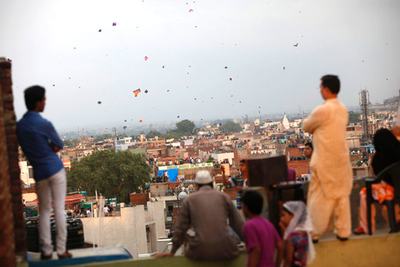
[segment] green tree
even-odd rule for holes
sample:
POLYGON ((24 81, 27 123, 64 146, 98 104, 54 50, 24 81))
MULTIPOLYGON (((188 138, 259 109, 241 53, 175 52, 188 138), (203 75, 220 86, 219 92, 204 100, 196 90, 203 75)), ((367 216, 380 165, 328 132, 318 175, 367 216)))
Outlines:
POLYGON ((178 133, 183 134, 193 134, 193 130, 195 129, 195 125, 194 122, 190 121, 186 119, 187 120, 183 120, 177 123, 176 124, 177 129, 178 133))
POLYGON ((147 139, 157 137, 155 136, 161 137, 159 136, 163 134, 157 131, 150 131, 146 136, 147 139))
POLYGON ((98 136, 93 140, 96 142, 102 141, 106 139, 112 138, 112 134, 105 134, 98 136))
POLYGON ((65 140, 64 142, 64 146, 70 147, 74 147, 74 145, 71 140, 65 140))
POLYGON ((114 197, 121 201, 129 202, 129 194, 133 192, 140 192, 140 187, 144 188, 146 183, 150 181, 151 168, 147 164, 144 157, 138 154, 133 154, 128 151, 123 151, 105 150, 96 152, 89 156, 84 158, 79 162, 73 162, 70 171, 67 172, 68 185, 75 189, 86 190, 88 194, 93 196, 96 190, 107 198, 114 197))
POLYGON ((228 121, 220 127, 219 128, 219 129, 221 132, 226 134, 231 132, 235 133, 236 132, 240 132, 242 131, 242 127, 237 123, 232 122, 234 121, 228 121))
POLYGON ((362 114, 358 113, 355 113, 351 111, 349 113, 349 123, 357 123, 360 119, 360 115, 362 114))

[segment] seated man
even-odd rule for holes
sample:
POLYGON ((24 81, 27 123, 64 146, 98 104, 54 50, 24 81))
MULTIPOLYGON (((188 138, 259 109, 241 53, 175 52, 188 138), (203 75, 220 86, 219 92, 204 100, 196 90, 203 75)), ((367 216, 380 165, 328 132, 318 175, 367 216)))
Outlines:
POLYGON ((233 259, 239 255, 236 240, 229 234, 228 220, 229 218, 229 225, 239 236, 241 240, 245 239, 242 231, 243 223, 240 215, 227 194, 212 189, 213 183, 210 173, 207 171, 199 171, 196 175, 196 180, 197 193, 188 195, 183 202, 178 215, 178 223, 175 227, 174 237, 172 239, 173 246, 171 252, 162 253, 157 255, 158 258, 164 257, 173 256, 184 241, 186 233, 191 226, 196 234, 188 241, 185 254, 189 258, 196 260, 212 261, 228 259, 233 259))

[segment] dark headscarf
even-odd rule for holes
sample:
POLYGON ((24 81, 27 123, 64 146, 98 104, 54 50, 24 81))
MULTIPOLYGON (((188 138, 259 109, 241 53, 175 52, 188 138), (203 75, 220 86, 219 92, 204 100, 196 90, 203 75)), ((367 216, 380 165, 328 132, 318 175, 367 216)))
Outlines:
MULTIPOLYGON (((376 175, 380 172, 387 167, 392 164, 400 161, 400 143, 394 135, 387 129, 380 129, 375 133, 373 142, 376 152, 372 162, 372 166, 373 170, 376 175)), ((384 179, 388 184, 393 185, 392 178, 388 177, 384 179)))

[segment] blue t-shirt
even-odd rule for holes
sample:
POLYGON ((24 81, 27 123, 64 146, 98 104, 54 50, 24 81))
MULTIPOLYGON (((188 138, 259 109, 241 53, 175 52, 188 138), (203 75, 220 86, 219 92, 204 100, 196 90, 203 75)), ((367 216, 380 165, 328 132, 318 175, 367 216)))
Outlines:
POLYGON ((33 167, 34 171, 34 177, 36 181, 39 181, 50 177, 59 171, 64 167, 62 162, 56 153, 51 149, 50 142, 52 143, 60 149, 63 149, 63 143, 50 122, 44 119, 36 112, 32 111, 28 111, 18 123, 16 131, 19 143, 25 155, 33 167))

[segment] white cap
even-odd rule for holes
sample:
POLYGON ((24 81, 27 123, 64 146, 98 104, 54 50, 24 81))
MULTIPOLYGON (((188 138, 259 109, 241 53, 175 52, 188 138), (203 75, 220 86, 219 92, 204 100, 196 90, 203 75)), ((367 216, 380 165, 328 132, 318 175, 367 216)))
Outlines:
POLYGON ((207 171, 199 171, 196 173, 196 177, 195 182, 198 184, 208 184, 213 182, 212 178, 209 172, 207 171))

